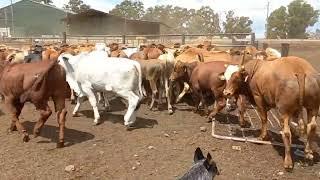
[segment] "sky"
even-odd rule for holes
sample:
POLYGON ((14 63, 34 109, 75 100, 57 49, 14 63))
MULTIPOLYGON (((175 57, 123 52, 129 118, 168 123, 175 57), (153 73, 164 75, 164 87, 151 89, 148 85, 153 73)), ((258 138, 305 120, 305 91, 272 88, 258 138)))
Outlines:
MULTIPOLYGON (((233 10, 237 16, 248 16, 253 22, 252 28, 258 38, 264 36, 266 19, 267 13, 267 5, 268 1, 270 4, 269 8, 271 12, 281 6, 286 6, 293 0, 139 0, 144 3, 145 7, 146 8, 157 5, 168 5, 166 4, 188 8, 193 8, 198 9, 202 6, 210 6, 214 11, 218 13, 222 20, 223 20, 228 10, 233 10)), ((116 5, 123 1, 121 0, 83 0, 85 4, 90 4, 91 8, 106 12, 112 9, 116 5)), ((320 9, 320 0, 305 0, 317 9, 320 9)), ((69 1, 67 0, 53 0, 54 6, 61 7, 69 1)), ((10 4, 10 0, 0 0, 0 7, 10 4)), ((308 29, 312 31, 318 28, 320 30, 320 21, 315 26, 308 29)), ((13 2, 20 1, 18 0, 13 0, 13 2)))

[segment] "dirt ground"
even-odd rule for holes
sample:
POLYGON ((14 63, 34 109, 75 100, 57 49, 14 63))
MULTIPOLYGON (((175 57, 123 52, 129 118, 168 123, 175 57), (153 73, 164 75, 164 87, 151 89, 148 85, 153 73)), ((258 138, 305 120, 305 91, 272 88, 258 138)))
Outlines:
MULTIPOLYGON (((225 140, 214 139, 211 135, 211 124, 206 122, 206 118, 190 112, 190 106, 183 104, 178 105, 175 114, 170 116, 164 111, 150 111, 144 103, 138 111, 137 128, 128 132, 123 125, 123 116, 126 106, 118 99, 114 99, 111 103, 113 112, 105 112, 101 111, 103 123, 98 126, 92 126, 93 120, 93 113, 87 101, 81 108, 81 117, 70 117, 73 106, 68 103, 68 112, 65 137, 66 147, 62 149, 55 149, 58 129, 56 121, 52 115, 44 127, 40 137, 33 139, 27 143, 23 143, 21 136, 16 131, 12 134, 6 134, 10 122, 8 116, 2 113, 0 124, 0 180, 13 179, 115 179, 176 179, 185 173, 193 163, 193 154, 196 147, 201 147, 204 153, 210 152, 216 162, 221 173, 216 179, 315 179, 320 178, 320 165, 306 166, 295 156, 295 166, 292 173, 284 172, 282 167, 283 149, 276 148, 270 145, 259 145, 248 143, 242 143, 225 140), (69 165, 75 165, 75 171, 66 172, 65 167, 69 165), (207 132, 200 132, 201 126, 207 127, 207 132), (231 146, 240 146, 241 150, 234 150, 231 146)), ((22 113, 21 120, 30 133, 38 116, 34 106, 28 103, 22 113)), ((4 106, 1 102, 0 109, 3 110, 4 106)))
MULTIPOLYGON (((137 128, 128 132, 123 125, 123 117, 125 110, 125 106, 118 98, 111 102, 112 112, 101 112, 103 124, 96 126, 92 126, 93 120, 93 112, 87 101, 81 108, 80 117, 70 117, 74 106, 67 102, 68 112, 65 137, 66 147, 62 149, 55 149, 58 135, 58 130, 56 121, 53 114, 44 127, 40 137, 33 139, 27 143, 22 143, 22 137, 16 131, 12 134, 6 134, 10 122, 9 118, 5 113, 4 105, 0 102, 0 180, 15 179, 102 179, 127 179, 131 180, 154 179, 176 179, 185 173, 191 166, 193 162, 193 154, 197 146, 205 153, 210 152, 216 162, 221 174, 216 179, 228 180, 233 179, 320 179, 320 167, 319 163, 309 166, 304 165, 304 161, 293 153, 295 164, 293 172, 285 172, 282 166, 284 149, 267 145, 260 145, 249 143, 243 143, 226 140, 219 140, 211 137, 211 124, 206 122, 206 118, 191 112, 189 105, 179 104, 173 115, 168 115, 166 111, 150 111, 144 103, 138 111, 137 128), (75 165, 75 171, 66 172, 64 168, 69 165, 75 165), (206 127, 207 132, 201 132, 199 127, 206 127), (231 146, 240 146, 241 150, 234 150, 231 146)), ((300 56, 307 59, 319 70, 320 66, 319 60, 320 55, 319 46, 297 46, 290 49, 290 54, 300 56)), ((21 116, 21 120, 30 134, 39 114, 31 104, 26 104, 21 116)), ((318 145, 316 151, 319 155, 320 151, 318 145)), ((319 161, 318 154, 315 159, 319 161)))

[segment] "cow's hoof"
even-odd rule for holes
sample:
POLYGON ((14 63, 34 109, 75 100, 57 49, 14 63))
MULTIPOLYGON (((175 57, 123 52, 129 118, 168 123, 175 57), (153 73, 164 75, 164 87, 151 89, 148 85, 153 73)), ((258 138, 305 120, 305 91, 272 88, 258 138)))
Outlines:
POLYGON ((40 134, 40 131, 34 131, 33 136, 35 137, 33 138, 37 138, 40 134))
POLYGON ((105 107, 105 111, 108 112, 112 111, 111 110, 111 107, 109 106, 107 107, 105 107))
POLYGON ((269 139, 268 136, 269 135, 262 136, 261 134, 257 139, 261 141, 267 141, 269 139))
POLYGON ((100 124, 100 121, 94 121, 93 124, 93 126, 96 126, 100 124))
POLYGON ((305 159, 309 161, 313 161, 314 157, 312 153, 306 153, 305 155, 305 159))
POLYGON ((169 109, 168 112, 169 115, 172 115, 173 114, 173 110, 171 109, 169 109))
POLYGON ((127 131, 133 130, 134 128, 134 123, 130 123, 132 124, 125 125, 127 131))
POLYGON ((250 128, 251 127, 251 123, 247 122, 249 121, 245 121, 239 124, 241 128, 250 128))
POLYGON ((30 141, 29 134, 28 136, 27 134, 23 136, 23 142, 29 142, 30 141))
POLYGON ((71 99, 71 104, 76 104, 76 100, 75 99, 71 99))
POLYGON ((79 117, 79 114, 78 113, 74 113, 73 115, 72 113, 72 117, 79 117))
POLYGON ((286 172, 292 172, 293 168, 293 167, 292 163, 291 165, 284 165, 284 168, 286 172))
POLYGON ((56 146, 58 148, 63 148, 64 146, 64 142, 58 142, 56 146))

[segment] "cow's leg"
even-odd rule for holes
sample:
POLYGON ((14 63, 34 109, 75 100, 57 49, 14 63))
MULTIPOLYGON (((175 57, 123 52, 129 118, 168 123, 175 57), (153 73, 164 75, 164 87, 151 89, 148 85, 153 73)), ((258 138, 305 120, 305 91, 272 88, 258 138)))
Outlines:
POLYGON ((258 139, 261 140, 266 140, 267 138, 267 121, 268 123, 267 116, 267 109, 266 111, 265 106, 262 98, 258 96, 254 96, 255 101, 257 105, 257 111, 260 117, 261 121, 261 133, 258 139))
POLYGON ((209 121, 207 122, 211 122, 218 112, 219 112, 225 107, 226 103, 226 102, 225 98, 221 97, 216 97, 215 103, 214 104, 213 111, 209 114, 208 119, 209 117, 209 121))
POLYGON ((33 133, 35 138, 38 136, 39 136, 41 130, 43 126, 52 113, 51 109, 50 108, 47 103, 42 105, 37 107, 37 108, 40 112, 40 117, 37 123, 35 124, 33 133))
POLYGON ((201 92, 201 100, 199 104, 199 109, 202 105, 204 109, 204 115, 207 116, 208 116, 209 112, 207 102, 204 95, 205 93, 206 92, 201 92))
POLYGON ((156 85, 156 89, 158 90, 158 105, 157 103, 158 108, 159 110, 159 108, 162 104, 162 100, 163 94, 161 93, 163 93, 162 89, 164 86, 163 87, 164 82, 162 77, 160 78, 159 79, 159 87, 157 83, 156 85))
POLYGON ((57 121, 59 125, 59 139, 57 143, 57 148, 61 148, 64 147, 64 137, 65 123, 66 119, 67 111, 65 107, 65 99, 60 97, 53 97, 55 107, 56 113, 57 111, 56 115, 57 121))
POLYGON ((84 101, 84 97, 78 97, 76 100, 76 105, 72 113, 73 118, 74 117, 78 116, 78 110, 80 109, 81 105, 84 101))
POLYGON ((108 100, 107 93, 105 92, 102 93, 104 100, 104 107, 106 111, 110 111, 111 109, 111 107, 108 100))
POLYGON ((12 130, 16 127, 19 132, 19 133, 23 134, 23 140, 24 142, 28 142, 30 139, 26 130, 21 123, 20 123, 18 118, 21 113, 23 106, 23 104, 18 101, 15 101, 13 97, 5 97, 5 103, 6 107, 11 115, 12 121, 11 125, 10 130, 12 130))
POLYGON ((128 109, 124 117, 124 125, 128 127, 132 126, 135 123, 136 119, 136 110, 138 106, 139 100, 139 96, 137 95, 132 91, 121 91, 117 93, 119 94, 119 95, 128 101, 128 109))
POLYGON ((157 94, 157 90, 156 81, 152 80, 149 80, 150 87, 152 91, 152 98, 151 103, 149 109, 152 110, 154 106, 155 99, 157 94))
POLYGON ((289 114, 285 113, 281 115, 281 119, 283 120, 283 128, 282 137, 285 147, 285 152, 284 167, 286 170, 290 170, 294 167, 293 166, 291 155, 291 133, 289 123, 290 118, 289 114))
POLYGON ((211 91, 215 98, 215 101, 214 106, 212 111, 209 115, 208 118, 209 118, 209 122, 213 120, 213 119, 219 111, 220 112, 226 105, 226 100, 223 95, 223 90, 222 90, 215 88, 211 88, 211 91))
MULTIPOLYGON (((22 109, 24 105, 23 103, 17 102, 15 103, 16 111, 16 117, 18 118, 20 116, 22 109)), ((8 130, 9 134, 10 133, 17 130, 16 122, 15 121, 11 121, 11 124, 8 130)))
POLYGON ((190 87, 188 83, 184 82, 184 87, 182 91, 178 96, 176 100, 176 103, 178 103, 188 91, 189 91, 190 87))
POLYGON ((316 119, 318 111, 317 109, 313 110, 311 109, 307 109, 307 118, 308 122, 307 127, 307 141, 305 149, 305 155, 306 159, 310 160, 311 164, 313 161, 313 157, 314 159, 312 148, 311 146, 313 140, 314 141, 316 136, 316 132, 317 126, 316 119))
POLYGON ((244 128, 245 127, 250 127, 250 123, 244 119, 244 116, 246 109, 245 97, 242 95, 241 95, 238 97, 237 104, 239 112, 239 122, 240 126, 244 128))
POLYGON ((70 88, 71 92, 71 99, 70 97, 71 101, 71 104, 75 104, 76 103, 76 99, 77 99, 75 96, 75 95, 74 91, 70 88))
POLYGON ((165 78, 165 82, 164 80, 165 86, 165 91, 167 103, 168 108, 168 112, 169 114, 173 114, 173 112, 171 102, 171 96, 169 83, 168 78, 165 78))
POLYGON ((98 125, 100 120, 100 116, 97 105, 97 93, 95 92, 90 88, 83 88, 83 90, 87 95, 90 103, 93 109, 94 113, 94 125, 98 125))

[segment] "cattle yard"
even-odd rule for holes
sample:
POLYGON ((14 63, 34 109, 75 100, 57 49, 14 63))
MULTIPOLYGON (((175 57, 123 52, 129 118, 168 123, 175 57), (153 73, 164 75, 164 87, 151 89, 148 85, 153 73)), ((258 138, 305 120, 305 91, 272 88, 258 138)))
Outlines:
MULTIPOLYGON (((66 119, 65 142, 65 147, 61 149, 56 149, 55 144, 57 140, 58 129, 55 116, 51 116, 45 125, 39 137, 33 138, 27 143, 22 143, 20 136, 17 132, 7 133, 7 129, 10 124, 10 117, 5 112, 4 103, 0 104, 2 121, 0 121, 0 179, 176 179, 184 174, 187 169, 192 165, 194 149, 199 146, 205 153, 210 152, 220 171, 220 175, 215 179, 295 179, 300 176, 304 179, 320 179, 319 151, 319 137, 315 144, 317 148, 315 159, 316 163, 312 166, 305 165, 302 146, 306 139, 294 137, 292 147, 292 155, 295 163, 293 172, 285 172, 283 166, 284 148, 277 145, 264 145, 246 142, 219 139, 218 136, 238 138, 243 139, 258 136, 261 124, 256 112, 250 105, 245 117, 252 124, 251 128, 240 129, 236 111, 228 115, 223 111, 217 115, 213 132, 211 123, 207 123, 207 118, 192 112, 191 107, 186 101, 174 105, 174 115, 168 115, 165 104, 158 110, 150 111, 148 107, 148 100, 142 104, 137 114, 137 124, 134 129, 127 131, 123 124, 123 116, 126 110, 126 104, 118 98, 110 98, 111 112, 100 111, 102 123, 97 126, 92 126, 93 113, 90 105, 87 100, 80 110, 79 117, 71 117, 74 106, 67 101, 68 114, 66 119), (74 165, 74 171, 66 172, 65 168, 70 165, 74 165), (215 139, 212 135, 218 135, 215 139)), ((271 47, 280 49, 282 42, 290 43, 289 55, 294 55, 307 59, 316 69, 320 70, 319 56, 319 41, 276 41, 258 41, 259 46, 266 42, 271 47)), ((20 117, 21 121, 31 135, 38 116, 37 112, 33 105, 27 103, 20 117)), ((276 110, 269 113, 268 130, 273 142, 282 143, 276 110)), ((82 41, 91 42, 88 38, 78 38, 82 41)), ((230 42, 221 41, 216 44, 230 44, 230 42)), ((25 43, 14 43, 17 47, 25 43)), ((124 41, 120 36, 119 41, 124 41)), ((51 108, 54 103, 50 102, 51 108)))

